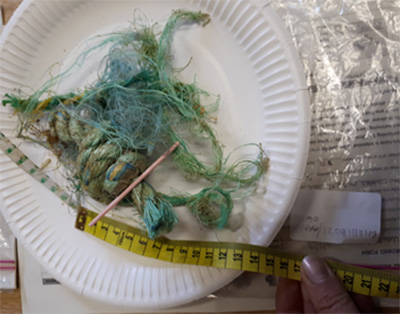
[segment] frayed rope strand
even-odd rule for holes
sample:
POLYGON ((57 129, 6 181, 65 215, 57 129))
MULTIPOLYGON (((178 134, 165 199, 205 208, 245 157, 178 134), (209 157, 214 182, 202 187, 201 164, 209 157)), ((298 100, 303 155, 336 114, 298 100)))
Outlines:
POLYGON ((154 152, 169 147, 177 141, 181 144, 173 155, 174 162, 184 175, 191 180, 206 179, 210 185, 195 195, 168 196, 159 193, 144 181, 132 192, 124 195, 123 204, 135 204, 145 224, 150 237, 156 237, 171 230, 178 220, 172 206, 185 205, 202 224, 211 227, 221 228, 225 226, 233 206, 232 193, 254 186, 266 171, 268 161, 260 145, 253 144, 260 150, 256 157, 233 160, 232 153, 225 158, 222 145, 211 126, 215 121, 210 114, 219 106, 219 98, 197 87, 196 82, 186 83, 179 80, 177 75, 184 69, 175 69, 172 65, 171 47, 175 30, 181 26, 191 23, 206 25, 211 21, 206 13, 177 10, 172 13, 162 30, 156 24, 152 25, 144 18, 139 17, 125 30, 95 37, 84 43, 85 50, 77 56, 71 67, 50 79, 30 95, 18 94, 5 94, 2 105, 12 107, 19 115, 18 135, 22 138, 37 143, 52 151, 68 169, 68 178, 76 188, 76 193, 83 193, 107 205, 144 173, 154 152), (67 78, 78 73, 80 68, 91 56, 105 50, 107 51, 99 67, 98 79, 82 89, 59 94, 55 92, 67 78), (185 141, 182 133, 194 134, 197 139, 210 144, 212 161, 208 163, 202 162, 185 141), (210 105, 204 105, 202 99, 207 99, 210 105))

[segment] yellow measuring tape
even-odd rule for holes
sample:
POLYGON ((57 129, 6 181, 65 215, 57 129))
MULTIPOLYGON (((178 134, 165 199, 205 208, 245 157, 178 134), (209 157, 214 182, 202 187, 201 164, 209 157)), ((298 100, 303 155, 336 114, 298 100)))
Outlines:
MULTIPOLYGON (((141 230, 104 216, 95 226, 89 228, 89 224, 98 214, 81 207, 76 220, 76 228, 88 233, 112 245, 143 256, 173 263, 206 266, 262 273, 296 280, 300 280, 300 268, 303 256, 283 252, 260 246, 238 243, 170 240, 164 237, 153 240, 147 237, 141 230)), ((344 285, 348 291, 366 295, 391 298, 400 298, 400 276, 382 271, 345 264, 337 262, 328 261, 329 265, 344 285)))
MULTIPOLYGON (((176 263, 216 267, 269 274, 292 279, 300 280, 300 267, 303 256, 282 252, 264 247, 247 244, 224 242, 178 241, 162 237, 155 240, 149 239, 141 230, 104 216, 94 227, 87 226, 98 214, 83 208, 79 208, 76 223, 76 228, 88 233, 110 244, 143 256, 169 262, 176 263)), ((400 298, 400 274, 393 274, 373 269, 358 267, 351 265, 336 262, 328 261, 329 265, 343 283, 348 291, 379 297, 400 298)), ((0 131, 0 149, 22 169, 33 177, 71 207, 78 208, 77 204, 67 201, 70 199, 67 193, 60 188, 56 183, 39 168, 4 135, 0 131)))

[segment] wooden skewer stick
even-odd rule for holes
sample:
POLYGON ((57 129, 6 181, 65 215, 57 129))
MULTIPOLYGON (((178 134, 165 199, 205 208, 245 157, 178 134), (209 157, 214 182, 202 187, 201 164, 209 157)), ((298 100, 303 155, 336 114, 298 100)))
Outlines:
POLYGON ((131 191, 160 164, 163 161, 181 144, 177 141, 162 155, 151 165, 132 183, 118 196, 100 213, 89 223, 90 228, 94 225, 103 217, 113 208, 131 191))

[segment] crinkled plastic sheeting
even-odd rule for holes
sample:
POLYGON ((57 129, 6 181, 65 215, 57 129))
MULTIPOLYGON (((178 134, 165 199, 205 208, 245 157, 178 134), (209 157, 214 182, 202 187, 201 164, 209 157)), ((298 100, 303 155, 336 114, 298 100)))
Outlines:
POLYGON ((382 210, 382 239, 398 236, 399 224, 399 190, 400 174, 399 170, 400 124, 399 102, 400 90, 400 1, 334 0, 281 0, 271 2, 291 32, 305 68, 311 103, 312 118, 310 152, 305 178, 303 184, 303 188, 359 191, 380 193, 383 199, 382 210))

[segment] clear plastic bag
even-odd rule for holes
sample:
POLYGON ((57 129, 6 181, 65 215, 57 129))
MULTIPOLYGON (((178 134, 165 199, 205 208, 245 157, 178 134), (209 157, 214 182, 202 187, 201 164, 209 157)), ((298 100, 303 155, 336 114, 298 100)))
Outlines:
MULTIPOLYGON (((398 247, 400 190, 399 152, 400 134, 400 36, 398 32, 400 25, 400 1, 340 1, 336 0, 320 1, 308 1, 283 0, 271 2, 291 32, 305 69, 311 102, 312 117, 310 150, 303 188, 339 190, 380 193, 382 197, 382 215, 381 236, 378 244, 371 246, 380 249, 394 246, 398 247)), ((399 251, 391 255, 385 254, 385 261, 389 255, 392 261, 398 260, 399 251)), ((356 250, 354 258, 345 253, 349 260, 359 259, 360 250, 356 250)), ((281 237, 282 247, 287 247, 289 239, 281 237)), ((340 251, 349 251, 345 246, 340 251)), ((335 247, 330 244, 324 247, 335 247)), ((305 249, 297 245, 299 250, 305 249)))
MULTIPOLYGON (((305 176, 302 187, 309 189, 338 190, 379 193, 382 197, 381 234, 377 244, 365 244, 343 245, 325 243, 293 241, 290 237, 290 225, 285 224, 275 241, 274 246, 287 251, 304 254, 310 253, 327 257, 334 257, 348 263, 365 264, 399 267, 400 172, 399 168, 400 150, 400 1, 370 0, 278 0, 268 2, 278 13, 291 33, 304 66, 309 91, 312 115, 310 149, 305 176)), ((399 306, 385 299, 381 305, 399 306)))

